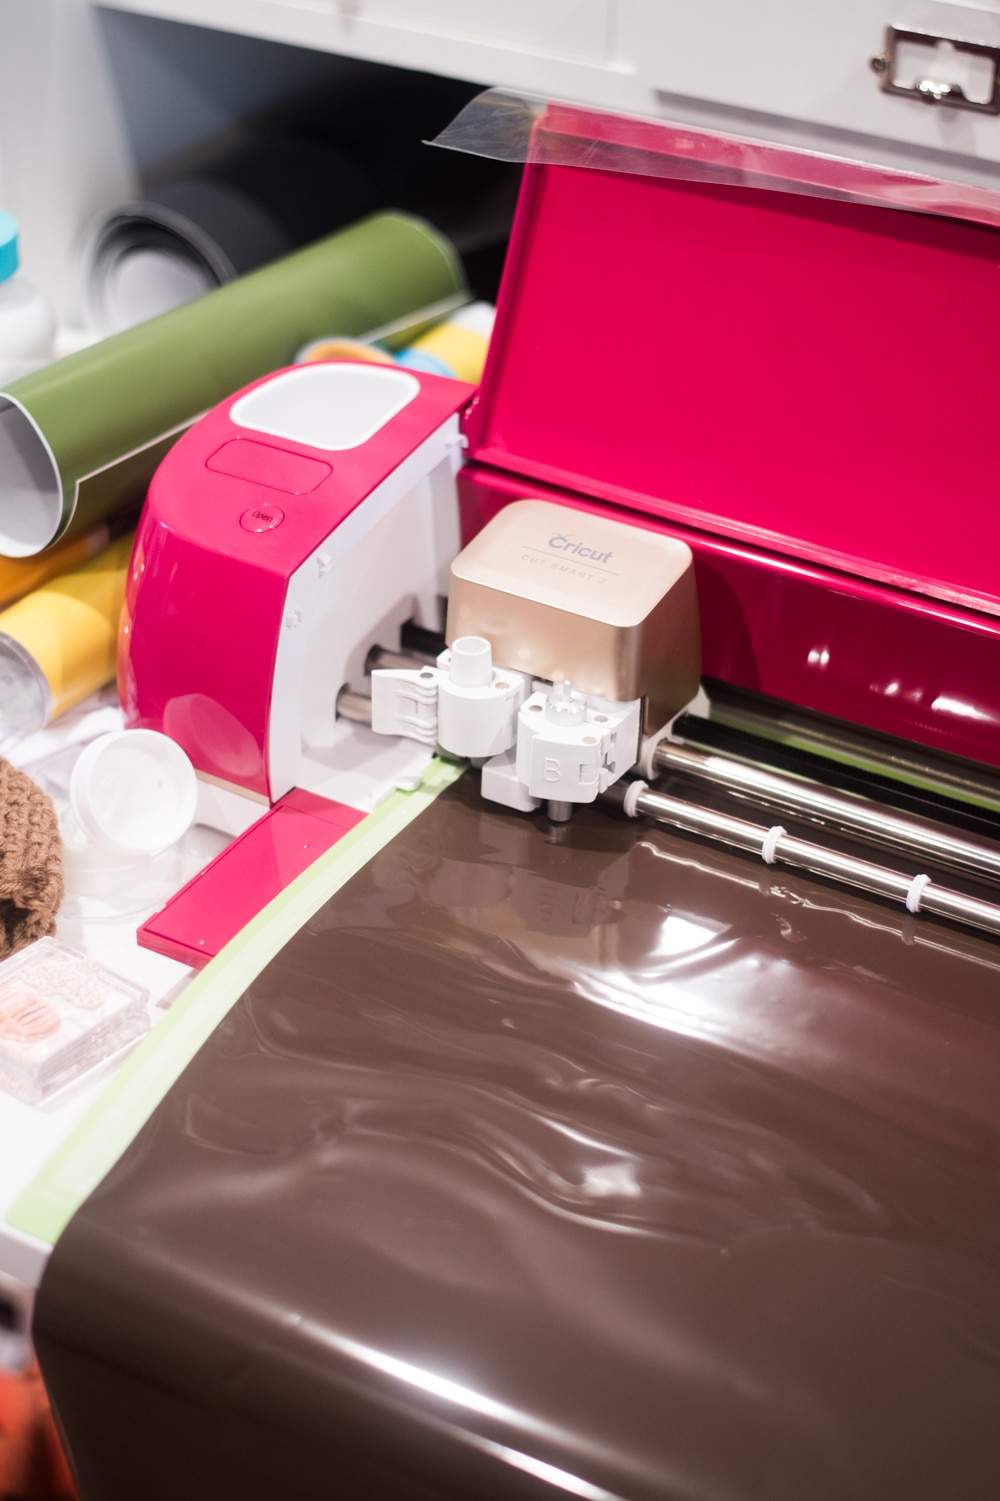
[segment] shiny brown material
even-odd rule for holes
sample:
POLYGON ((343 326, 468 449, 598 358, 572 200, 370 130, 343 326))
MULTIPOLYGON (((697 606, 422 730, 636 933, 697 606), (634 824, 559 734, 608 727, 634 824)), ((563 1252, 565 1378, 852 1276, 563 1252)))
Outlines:
POLYGON ((35 1336, 85 1500, 511 1501, 564 1495, 644 1501, 987 1501, 1000 1476, 1000 946, 667 833, 585 808, 567 826, 484 807, 467 777, 344 887, 249 989, 55 1248, 38 1300, 35 1336))

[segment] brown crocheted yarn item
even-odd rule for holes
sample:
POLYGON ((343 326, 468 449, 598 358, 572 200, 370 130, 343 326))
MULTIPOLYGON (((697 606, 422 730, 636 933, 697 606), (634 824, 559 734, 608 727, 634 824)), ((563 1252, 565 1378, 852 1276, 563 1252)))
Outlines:
POLYGON ((62 846, 57 817, 51 801, 27 775, 0 758, 0 958, 4 958, 32 942, 54 932, 56 915, 64 895, 62 846))

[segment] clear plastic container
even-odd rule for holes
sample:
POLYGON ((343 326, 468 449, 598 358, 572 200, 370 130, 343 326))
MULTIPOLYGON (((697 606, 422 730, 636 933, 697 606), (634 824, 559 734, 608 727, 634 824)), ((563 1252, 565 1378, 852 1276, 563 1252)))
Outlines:
POLYGON ((57 940, 46 937, 0 964, 0 1088, 30 1104, 39 1104, 57 1090, 141 1037, 149 1028, 148 991, 57 940))
POLYGON ((197 808, 197 778, 192 764, 180 746, 166 736, 150 729, 112 731, 87 745, 75 764, 70 784, 70 801, 79 826, 93 843, 115 856, 154 857, 177 843, 192 825, 197 808))

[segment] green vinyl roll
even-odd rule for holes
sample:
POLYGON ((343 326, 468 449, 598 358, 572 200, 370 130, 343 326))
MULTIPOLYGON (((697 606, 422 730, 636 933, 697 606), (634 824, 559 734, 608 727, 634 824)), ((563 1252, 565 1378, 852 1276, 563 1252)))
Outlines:
POLYGON ((113 336, 9 384, 0 394, 0 556, 29 557, 141 500, 156 465, 175 439, 199 416, 250 381, 291 362, 303 343, 331 330, 356 336, 434 305, 462 301, 462 272, 450 244, 423 222, 405 215, 385 213, 370 217, 187 304, 113 336))

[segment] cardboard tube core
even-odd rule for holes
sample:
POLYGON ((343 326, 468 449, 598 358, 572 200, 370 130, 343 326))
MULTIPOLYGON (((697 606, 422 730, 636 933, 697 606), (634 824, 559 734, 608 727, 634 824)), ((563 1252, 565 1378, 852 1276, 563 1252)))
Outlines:
POLYGON ((42 666, 17 639, 0 631, 0 728, 5 732, 31 734, 43 728, 51 716, 53 704, 52 694, 42 666))
POLYGON ((10 396, 0 393, 0 555, 16 558, 32 556, 50 544, 60 527, 62 511, 62 487, 56 461, 46 440, 28 413, 10 396))

